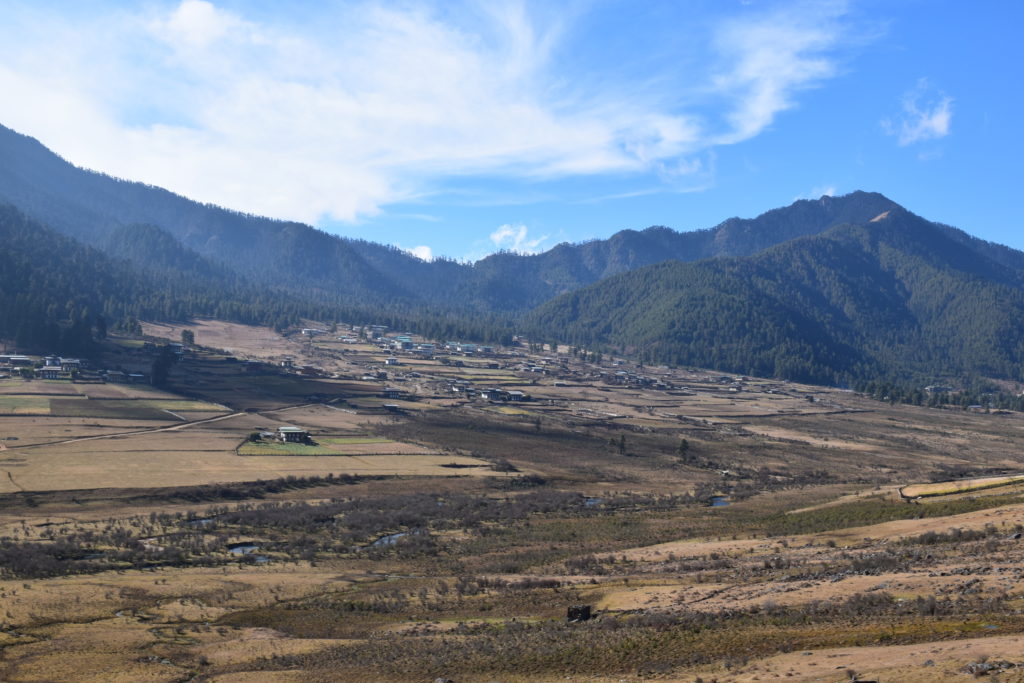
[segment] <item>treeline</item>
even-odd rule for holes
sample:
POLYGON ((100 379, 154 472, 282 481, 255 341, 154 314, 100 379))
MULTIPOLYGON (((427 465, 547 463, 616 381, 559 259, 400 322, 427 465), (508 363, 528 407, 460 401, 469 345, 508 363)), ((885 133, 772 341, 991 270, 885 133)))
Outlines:
MULTIPOLYGON (((473 315, 440 307, 414 306, 404 302, 378 303, 359 302, 340 295, 314 291, 301 295, 282 288, 258 287, 225 269, 219 269, 171 241, 126 244, 125 258, 116 258, 58 233, 30 219, 12 206, 0 206, 0 241, 5 247, 0 263, 0 339, 13 340, 19 349, 87 356, 95 339, 102 339, 110 328, 137 332, 138 320, 186 320, 196 317, 208 317, 248 324, 273 326, 281 331, 306 319, 385 324, 395 329, 410 329, 434 338, 469 338, 496 343, 509 343, 513 330, 511 319, 497 314, 473 315)), ((144 238, 160 237, 159 229, 142 229, 144 238)))
POLYGON ((967 387, 961 390, 944 389, 931 391, 918 387, 909 387, 889 381, 858 382, 855 386, 855 390, 871 398, 893 404, 904 404, 931 407, 955 407, 965 410, 974 405, 986 409, 1024 411, 1024 394, 1004 391, 988 383, 968 383, 967 387))

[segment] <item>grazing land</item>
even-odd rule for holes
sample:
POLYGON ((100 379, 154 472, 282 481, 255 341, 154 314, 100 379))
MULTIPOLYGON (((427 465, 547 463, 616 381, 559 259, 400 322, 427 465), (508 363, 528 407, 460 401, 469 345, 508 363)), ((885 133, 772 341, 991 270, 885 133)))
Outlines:
MULTIPOLYGON (((0 392, 0 680, 411 681, 567 681, 940 680, 984 672, 1010 680, 1024 672, 1024 453, 1024 415, 891 405, 845 391, 684 368, 650 367, 514 347, 484 355, 442 352, 418 356, 362 338, 282 336, 269 330, 203 320, 189 327, 199 344, 173 364, 166 388, 78 381, 4 380, 0 392), (296 427, 308 437, 295 443, 278 440, 278 427, 296 427), (590 607, 592 619, 568 621, 567 611, 578 604, 590 607)), ((144 369, 153 354, 140 339, 111 342, 105 364, 144 369)), ((148 334, 180 339, 181 327, 144 326, 148 334)))

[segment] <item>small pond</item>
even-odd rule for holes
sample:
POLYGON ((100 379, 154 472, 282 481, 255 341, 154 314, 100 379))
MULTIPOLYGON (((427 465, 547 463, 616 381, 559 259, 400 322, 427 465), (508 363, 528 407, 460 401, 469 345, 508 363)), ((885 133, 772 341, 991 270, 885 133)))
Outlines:
POLYGON ((246 555, 251 554, 260 549, 260 546, 252 543, 237 543, 228 545, 228 551, 234 555, 246 555))

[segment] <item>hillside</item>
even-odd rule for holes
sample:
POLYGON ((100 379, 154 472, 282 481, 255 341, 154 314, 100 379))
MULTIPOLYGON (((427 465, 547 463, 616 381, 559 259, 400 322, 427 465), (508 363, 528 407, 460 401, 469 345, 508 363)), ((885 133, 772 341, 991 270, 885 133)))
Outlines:
POLYGON ((1020 343, 1024 253, 983 241, 954 228, 918 218, 881 194, 864 192, 797 202, 750 219, 731 218, 710 229, 682 233, 663 227, 621 231, 606 239, 558 246, 541 254, 496 253, 472 264, 448 260, 422 261, 395 247, 339 237, 302 224, 248 215, 194 202, 156 187, 120 180, 72 166, 34 140, 0 126, 0 201, 12 205, 5 212, 8 262, 0 278, 6 306, 0 313, 0 336, 51 340, 67 333, 79 317, 103 317, 123 325, 137 317, 165 320, 204 316, 283 327, 306 318, 382 323, 439 338, 463 337, 502 343, 521 330, 536 338, 638 353, 648 359, 808 381, 844 384, 882 377, 900 380, 973 375, 1020 379, 1024 353, 1020 343))
POLYGON ((30 217, 84 243, 120 257, 124 256, 121 238, 125 226, 146 225, 160 230, 158 243, 144 250, 146 258, 179 263, 183 253, 194 263, 196 257, 260 284, 293 290, 307 298, 415 309, 426 303, 459 311, 488 312, 522 312, 556 296, 612 275, 670 259, 691 261, 709 257, 746 255, 799 236, 815 234, 841 223, 865 221, 897 204, 878 194, 858 192, 842 197, 798 202, 751 219, 732 218, 711 229, 680 233, 664 227, 621 231, 606 240, 561 245, 536 256, 500 252, 471 265, 442 259, 426 263, 397 248, 335 236, 299 223, 273 220, 195 202, 157 187, 121 180, 73 166, 31 138, 0 126, 0 202, 12 204, 30 217))
POLYGON ((714 259, 691 263, 668 262, 619 275, 545 304, 528 317, 530 330, 563 330, 563 339, 576 344, 610 344, 654 360, 712 367, 751 374, 842 384, 880 375, 904 377, 978 375, 1020 378, 1024 351, 1021 341, 1024 330, 1024 274, 1013 266, 1019 254, 964 237, 900 209, 893 209, 877 220, 859 225, 841 225, 822 234, 793 240, 750 257, 714 259), (995 249, 1003 258, 997 260, 988 255, 995 249))
POLYGON ((84 354, 90 351, 94 327, 105 329, 107 324, 127 325, 134 319, 182 320, 194 316, 210 316, 251 323, 281 326, 324 313, 324 309, 284 292, 254 286, 241 278, 224 272, 195 254, 177 246, 167 247, 165 234, 149 225, 119 228, 113 250, 118 256, 108 254, 54 231, 24 215, 15 207, 0 204, 0 241, 4 246, 4 256, 0 261, 0 339, 12 340, 23 350, 84 354))

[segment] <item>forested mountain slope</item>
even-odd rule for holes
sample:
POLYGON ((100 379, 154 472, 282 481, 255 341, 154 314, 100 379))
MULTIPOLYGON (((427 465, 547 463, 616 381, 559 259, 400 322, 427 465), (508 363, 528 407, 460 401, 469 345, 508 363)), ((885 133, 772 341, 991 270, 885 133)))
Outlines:
POLYGON ((879 194, 858 192, 842 197, 800 201, 752 219, 730 219, 712 229, 683 233, 664 228, 622 231, 607 239, 578 244, 562 244, 540 255, 496 254, 470 265, 443 259, 426 263, 394 247, 334 236, 300 223, 272 220, 198 203, 159 188, 120 180, 72 166, 35 140, 0 126, 0 201, 12 204, 34 219, 96 248, 123 257, 120 241, 124 227, 142 225, 163 231, 155 235, 162 253, 190 254, 259 284, 295 290, 303 295, 335 300, 341 297, 360 304, 377 303, 411 310, 426 303, 456 311, 491 312, 521 312, 561 294, 615 274, 669 259, 690 261, 708 257, 745 255, 798 236, 818 233, 840 223, 861 222, 897 205, 879 194))
POLYGON ((577 344, 608 344, 645 354, 649 359, 717 368, 753 374, 841 384, 881 376, 951 376, 972 373, 988 376, 1020 378, 1024 353, 1024 275, 1015 266, 1019 252, 1005 251, 980 241, 970 249, 959 232, 928 222, 902 209, 891 209, 880 219, 859 225, 838 226, 820 235, 796 239, 745 258, 720 258, 691 263, 667 262, 616 276, 547 303, 528 316, 528 329, 539 331, 563 330, 562 339, 577 344))
POLYGON ((194 317, 207 317, 283 328, 306 319, 386 323, 396 328, 415 329, 435 338, 461 336, 495 342, 508 342, 512 333, 511 321, 486 314, 464 317, 430 305, 414 311, 383 304, 361 304, 339 296, 304 296, 290 289, 258 285, 193 253, 153 226, 124 226, 111 233, 110 254, 86 245, 30 219, 13 206, 0 204, 0 243, 4 246, 0 263, 0 339, 14 341, 21 350, 87 354, 91 334, 108 325, 130 326, 132 320, 184 320, 194 317))
POLYGON ((731 218, 713 228, 682 233, 665 227, 652 227, 642 231, 623 230, 606 240, 596 240, 580 244, 561 244, 546 252, 530 256, 499 254, 488 257, 477 263, 477 270, 492 270, 496 273, 514 273, 519 280, 543 282, 561 294, 606 277, 667 260, 692 261, 713 257, 750 255, 768 247, 802 236, 817 234, 840 224, 865 222, 898 205, 880 194, 857 191, 841 197, 823 197, 817 200, 800 200, 787 207, 772 210, 752 219, 731 218))
POLYGON ((1024 253, 918 218, 880 194, 864 192, 797 202, 750 219, 733 218, 707 230, 682 233, 663 227, 622 231, 605 240, 562 245, 537 255, 497 253, 470 265, 444 259, 426 263, 394 247, 338 237, 299 223, 273 220, 200 204, 155 187, 119 180, 72 166, 32 139, 0 126, 0 203, 0 229, 7 257, 0 269, 0 336, 43 346, 100 317, 122 324, 131 318, 177 319, 203 315, 281 327, 308 318, 385 323, 434 337, 505 341, 517 330, 539 337, 638 352, 646 358, 819 382, 848 383, 862 378, 979 375, 1022 378, 1024 253))

